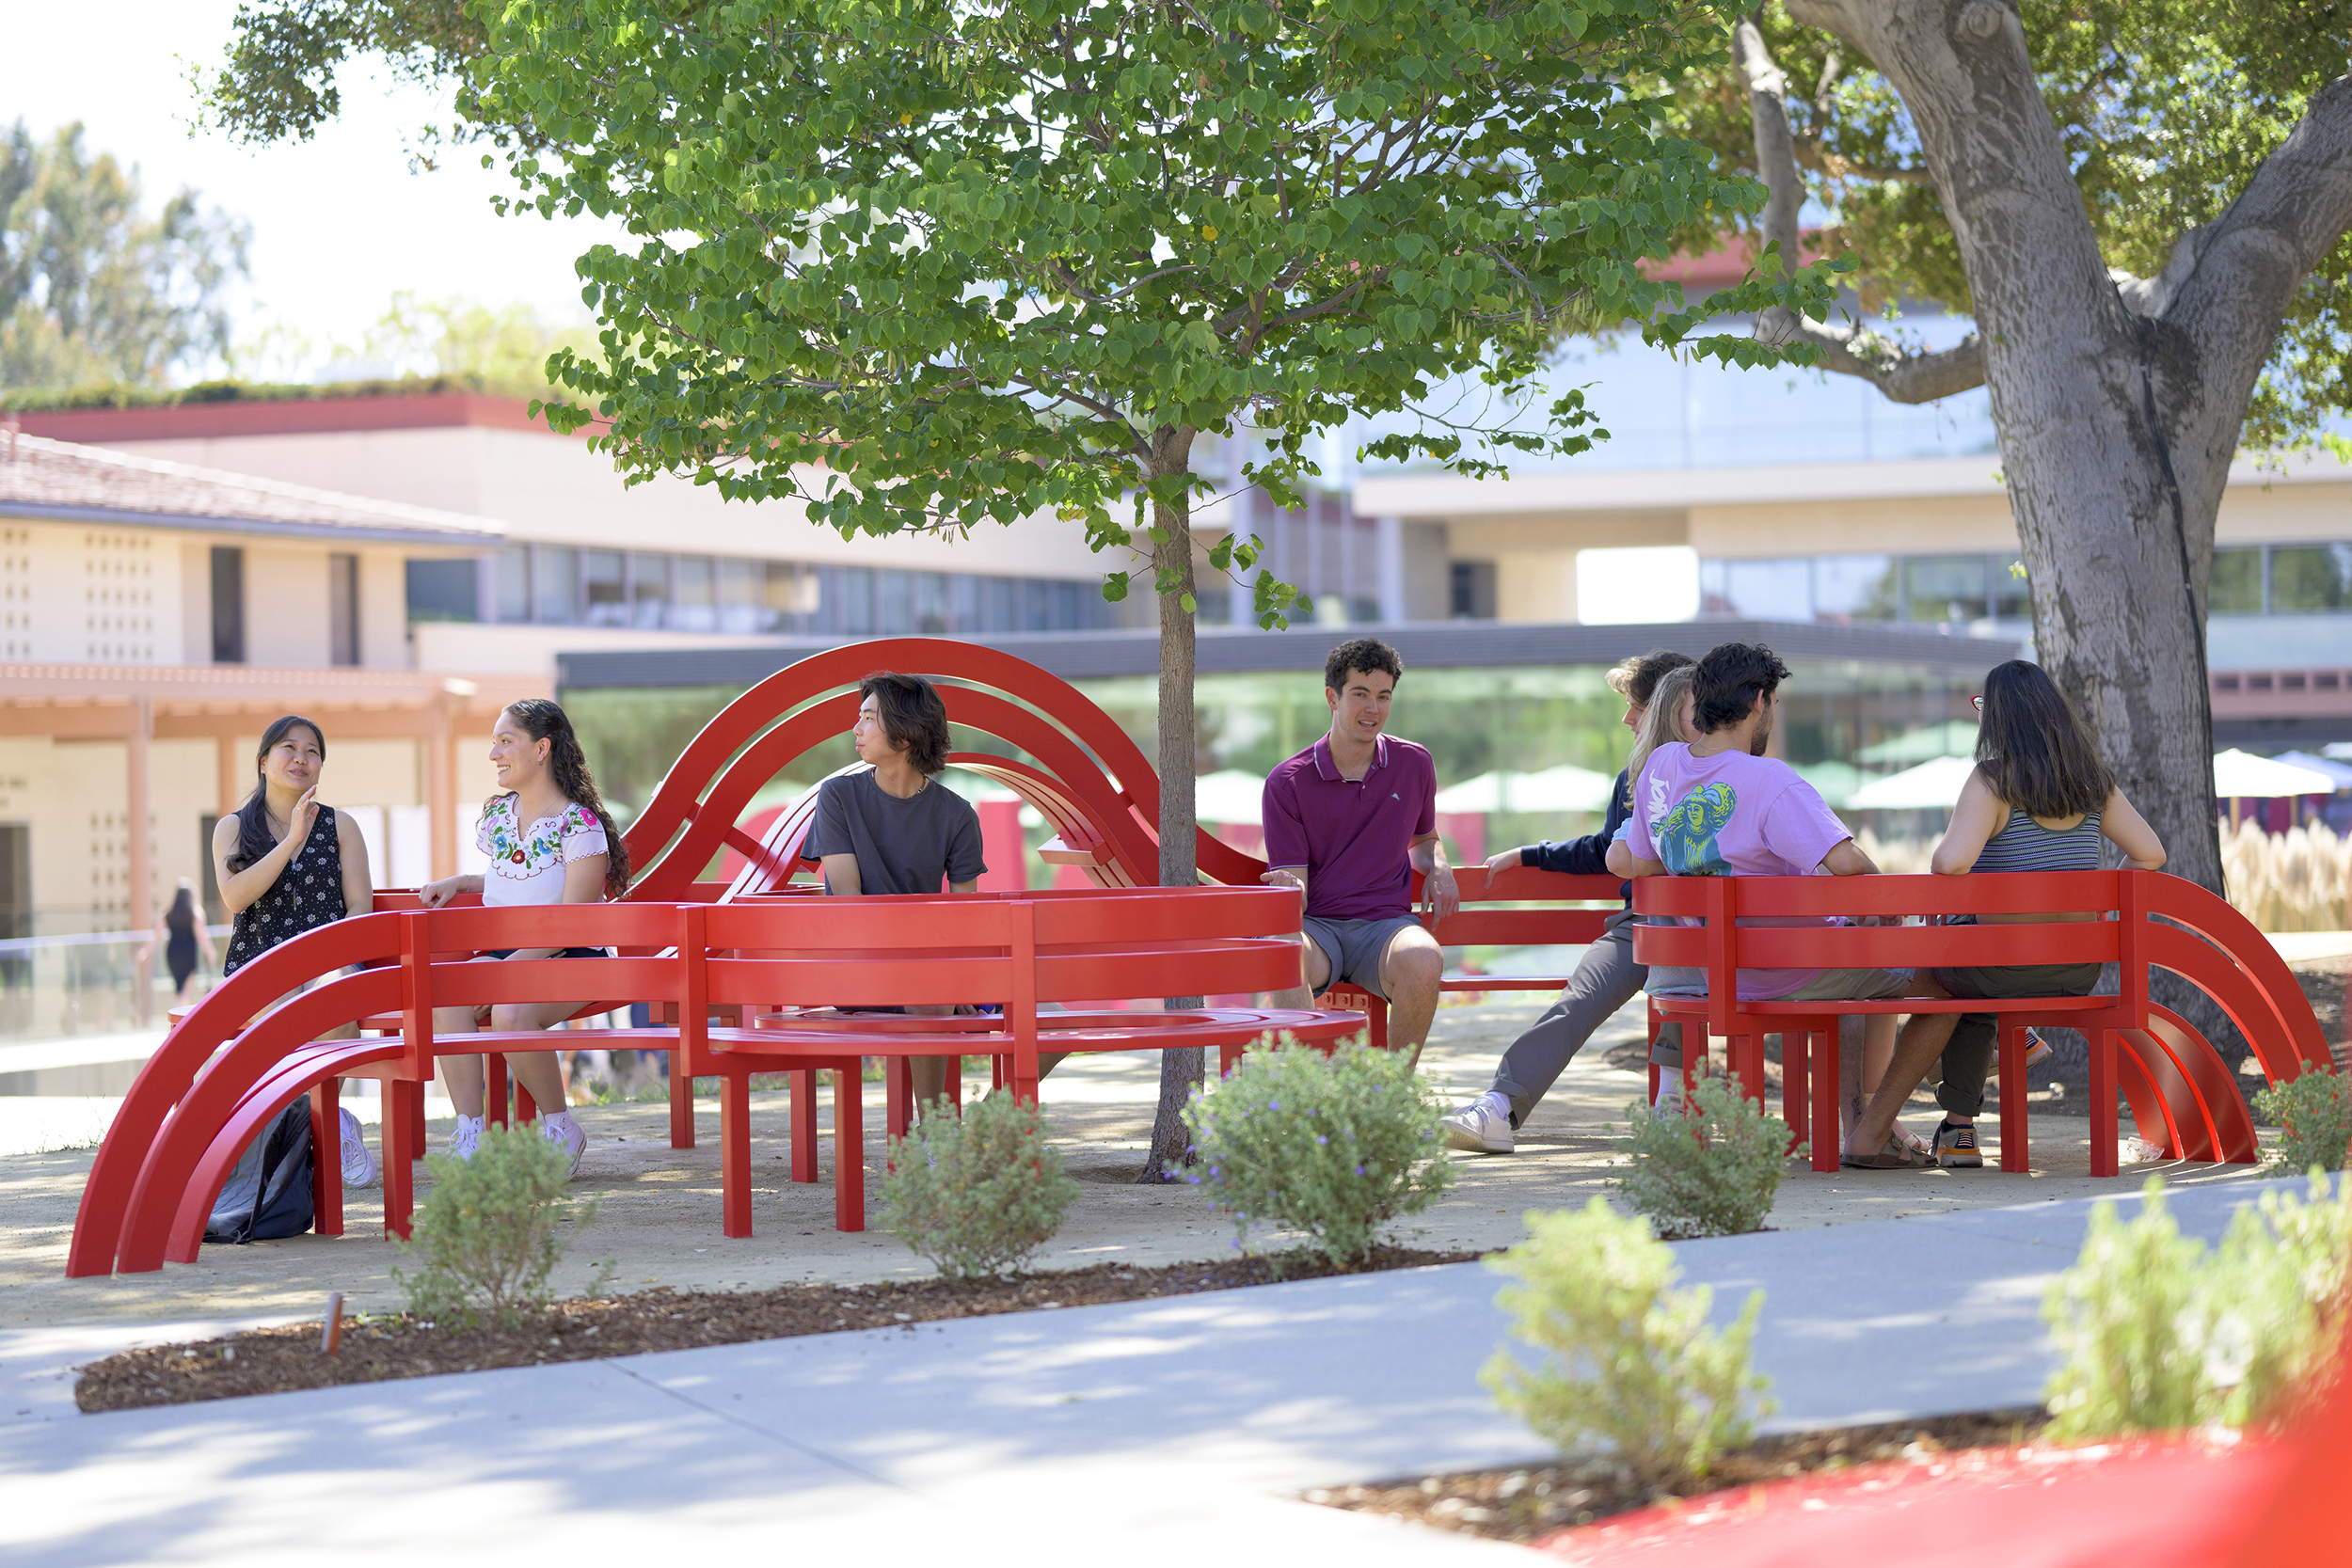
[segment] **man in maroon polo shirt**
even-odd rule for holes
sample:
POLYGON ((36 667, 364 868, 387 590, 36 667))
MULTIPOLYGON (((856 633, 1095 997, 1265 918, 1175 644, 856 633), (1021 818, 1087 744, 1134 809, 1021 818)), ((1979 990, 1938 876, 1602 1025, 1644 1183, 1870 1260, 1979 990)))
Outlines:
POLYGON ((1326 664, 1327 702, 1333 716, 1329 734, 1275 768, 1264 787, 1263 816, 1269 883, 1287 883, 1304 890, 1303 986, 1282 993, 1274 1005, 1299 1008, 1334 982, 1345 981, 1389 1002, 1389 1043, 1418 1054, 1435 1014, 1443 966, 1442 950, 1412 912, 1411 872, 1423 873, 1425 905, 1442 919, 1459 910, 1458 891, 1434 827, 1435 769, 1427 749, 1383 734, 1402 664, 1393 649, 1375 639, 1358 639, 1335 648, 1326 664))

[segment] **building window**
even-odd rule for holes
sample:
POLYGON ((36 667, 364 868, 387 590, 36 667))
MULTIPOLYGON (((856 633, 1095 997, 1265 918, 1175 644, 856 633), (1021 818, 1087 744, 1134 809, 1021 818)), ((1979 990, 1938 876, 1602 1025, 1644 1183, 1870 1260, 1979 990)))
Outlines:
POLYGON ((532 598, 530 546, 509 545, 501 548, 496 556, 495 576, 495 599, 497 618, 501 623, 524 623, 530 619, 532 598))
POLYGON ((1987 562, 1982 556, 1915 558, 1904 562, 1905 620, 1916 624, 1966 624, 1988 617, 1987 562))
POLYGON ((334 552, 328 555, 329 638, 329 663, 338 667, 357 667, 361 663, 359 626, 359 558, 354 553, 334 552))
POLYGON ((619 551, 583 550, 580 555, 583 620, 587 625, 600 626, 624 626, 629 624, 624 555, 619 551))
POLYGON ((2340 611, 2352 607, 2352 544, 2269 547, 2269 609, 2271 613, 2340 611))
POLYGON ((1497 603, 1496 566, 1492 562, 1459 561, 1450 563, 1450 617, 1455 619, 1491 620, 1495 618, 1497 603))
POLYGON ((763 630, 765 576, 761 562, 723 558, 717 562, 718 630, 734 635, 754 635, 763 630))
POLYGON ((405 562, 406 619, 410 622, 473 622, 479 619, 480 572, 477 562, 470 560, 412 560, 405 562))
POLYGON ((843 634, 853 636, 871 636, 875 631, 874 611, 873 571, 866 568, 843 568, 838 575, 840 596, 838 628, 843 634))
POLYGON ((211 549, 212 660, 217 663, 243 663, 246 657, 244 562, 242 547, 216 546, 211 549))
POLYGON ((770 562, 765 565, 765 612, 760 630, 771 632, 807 631, 820 609, 821 579, 817 570, 793 563, 770 562))
POLYGON ((1017 585, 1013 578, 991 578, 984 580, 984 604, 982 631, 989 633, 1007 633, 1018 629, 1018 607, 1017 585))
POLYGON ((575 624, 579 618, 579 550, 570 546, 533 546, 532 570, 533 619, 541 624, 561 625, 575 624))
POLYGON ((659 629, 665 624, 671 598, 671 559, 662 553, 631 552, 628 558, 628 591, 630 610, 630 624, 641 629, 659 629))
POLYGON ((670 623, 673 629, 696 632, 717 630, 715 563, 711 557, 683 554, 674 559, 670 623))
POLYGON ((2262 546, 2216 549, 2209 576, 2208 611, 2212 614, 2259 615, 2266 611, 2262 546))

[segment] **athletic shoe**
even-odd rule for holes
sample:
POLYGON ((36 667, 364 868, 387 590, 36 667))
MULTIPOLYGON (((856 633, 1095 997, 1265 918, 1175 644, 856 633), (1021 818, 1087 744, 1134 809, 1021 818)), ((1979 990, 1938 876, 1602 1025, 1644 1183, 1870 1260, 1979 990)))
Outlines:
POLYGON ((1653 1115, 1661 1116, 1677 1116, 1685 1114, 1684 1084, 1680 1069, 1671 1069, 1661 1073, 1657 1098, 1652 1102, 1653 1115))
POLYGON ((1508 1098, 1491 1089, 1460 1111, 1441 1119, 1448 1147, 1471 1152, 1510 1153, 1515 1149, 1514 1129, 1510 1120, 1508 1098))
POLYGON ((459 1115, 455 1118, 455 1125, 447 1144, 446 1152, 462 1160, 469 1160, 478 1148, 485 1128, 485 1117, 459 1115))
POLYGON ((2052 1054, 2053 1048, 2039 1035, 2038 1031, 2029 1028, 2026 1032, 2027 1048, 2023 1063, 2028 1069, 2052 1054))
POLYGON ((380 1176, 380 1167, 365 1144, 360 1123, 350 1108, 339 1106, 340 1148, 342 1182, 346 1189, 370 1187, 376 1183, 380 1176))
POLYGON ((567 1110, 541 1116, 539 1119, 542 1135, 564 1150, 568 1157, 567 1181, 576 1176, 587 1142, 585 1132, 567 1110))
POLYGON ((1933 1148, 1937 1164, 1946 1168, 1980 1168, 1984 1164, 1973 1124, 1963 1126, 1946 1121, 1940 1124, 1934 1132, 1933 1148))

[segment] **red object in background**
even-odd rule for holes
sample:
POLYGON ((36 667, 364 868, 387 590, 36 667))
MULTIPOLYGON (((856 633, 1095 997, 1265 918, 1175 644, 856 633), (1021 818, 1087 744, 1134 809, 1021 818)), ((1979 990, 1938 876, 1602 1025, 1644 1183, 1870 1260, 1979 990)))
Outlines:
MULTIPOLYGON (((763 809, 754 814, 739 825, 743 832, 755 843, 763 842, 767 833, 775 821, 788 808, 779 805, 763 809)), ((751 865, 748 858, 729 845, 723 851, 722 869, 718 879, 724 883, 732 883, 751 865)))
POLYGON ((1202 828, 1213 836, 1246 855, 1263 860, 1264 852, 1264 834, 1262 825, 1251 823, 1204 823, 1202 828))
POLYGON ((982 832, 983 856, 988 868, 977 880, 979 892, 1024 892, 1027 886, 1026 856, 1018 799, 981 800, 976 807, 982 832))
POLYGON ((1440 813, 1436 814, 1436 828, 1453 854, 1454 865, 1483 864, 1488 853, 1486 844, 1486 818, 1484 813, 1440 813))

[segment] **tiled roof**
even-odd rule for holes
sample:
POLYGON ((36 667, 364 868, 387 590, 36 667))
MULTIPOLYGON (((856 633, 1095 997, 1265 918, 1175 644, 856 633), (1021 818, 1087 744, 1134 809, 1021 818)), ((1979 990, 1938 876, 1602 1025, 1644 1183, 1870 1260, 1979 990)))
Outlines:
POLYGON ((491 519, 375 499, 34 436, 0 426, 0 515, 237 532, 475 546, 495 544, 505 532, 505 524, 491 519))

